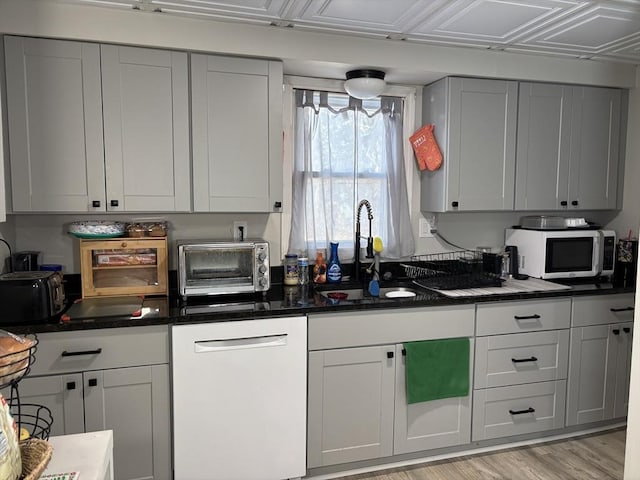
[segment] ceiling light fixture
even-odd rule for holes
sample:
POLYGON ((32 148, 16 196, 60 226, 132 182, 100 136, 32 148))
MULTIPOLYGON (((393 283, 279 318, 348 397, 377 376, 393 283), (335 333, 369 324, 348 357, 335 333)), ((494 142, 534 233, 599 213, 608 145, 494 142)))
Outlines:
POLYGON ((376 97, 382 93, 386 85, 384 80, 385 76, 385 72, 379 70, 367 69, 360 69, 350 71, 346 73, 346 80, 344 84, 345 91, 352 97, 360 99, 368 99, 376 97))

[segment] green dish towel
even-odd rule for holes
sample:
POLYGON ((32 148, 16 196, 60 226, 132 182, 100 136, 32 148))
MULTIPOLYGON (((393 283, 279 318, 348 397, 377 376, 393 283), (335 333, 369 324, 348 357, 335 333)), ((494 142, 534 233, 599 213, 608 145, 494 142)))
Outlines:
POLYGON ((406 354, 406 385, 407 399, 409 404, 452 397, 467 396, 469 392, 469 357, 470 345, 468 337, 449 339, 403 343, 406 354))

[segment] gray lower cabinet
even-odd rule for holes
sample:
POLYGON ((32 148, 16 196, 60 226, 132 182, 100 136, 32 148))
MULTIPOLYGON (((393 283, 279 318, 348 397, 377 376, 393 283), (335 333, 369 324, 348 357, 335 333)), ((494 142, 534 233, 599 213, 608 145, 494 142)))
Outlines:
POLYGON ((477 441, 543 431, 565 427, 566 383, 568 369, 569 331, 571 308, 571 298, 560 298, 549 300, 521 301, 478 304, 477 308, 476 325, 475 374, 474 382, 472 440, 477 441))
POLYGON ((314 467, 389 456, 393 453, 393 432, 395 361, 393 345, 309 352, 308 467, 314 467))
MULTIPOLYGON (((405 371, 402 341, 409 341, 459 337, 473 337, 474 306, 465 306, 358 312, 309 316, 309 349, 308 450, 307 461, 310 468, 377 458, 468 443, 470 439, 471 417, 471 396, 445 399, 407 405, 405 389, 405 371)), ((473 356, 470 355, 470 379, 473 371, 473 356)), ((473 339, 469 346, 473 353, 473 339)))
POLYGON ((143 479, 165 480, 171 478, 170 383, 168 359, 168 327, 136 327, 39 335, 39 343, 31 373, 17 384, 21 402, 48 406, 53 416, 52 435, 59 435, 111 429, 114 436, 114 460, 115 478, 124 480, 143 479))
POLYGON ((633 293, 607 296, 579 297, 573 299, 573 305, 567 397, 567 425, 577 425, 627 416, 633 324, 633 314, 634 298, 633 293))
MULTIPOLYGON (((402 344, 396 346, 396 367, 394 431, 394 454, 400 454, 428 450, 469 443, 471 439, 471 408, 472 398, 471 391, 468 396, 448 398, 411 404, 407 404, 405 377, 405 357, 402 353, 402 344)), ((470 338, 470 352, 469 373, 471 379, 473 375, 473 359, 474 341, 470 338)))
POLYGON ((557 381, 527 384, 476 390, 474 392, 473 419, 473 440, 476 441, 555 429, 564 427, 564 415, 566 388, 566 379, 557 381))

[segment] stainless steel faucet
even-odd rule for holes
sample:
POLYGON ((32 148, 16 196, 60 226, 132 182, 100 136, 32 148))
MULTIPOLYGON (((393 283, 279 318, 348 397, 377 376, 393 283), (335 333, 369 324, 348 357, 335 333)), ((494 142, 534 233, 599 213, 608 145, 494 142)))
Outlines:
POLYGON ((369 221, 369 235, 367 239, 366 258, 374 258, 373 245, 373 238, 371 234, 373 216, 370 201, 362 199, 358 204, 355 229, 355 239, 354 262, 354 279, 356 282, 360 281, 360 241, 361 237, 360 230, 360 216, 362 207, 366 207, 369 221))

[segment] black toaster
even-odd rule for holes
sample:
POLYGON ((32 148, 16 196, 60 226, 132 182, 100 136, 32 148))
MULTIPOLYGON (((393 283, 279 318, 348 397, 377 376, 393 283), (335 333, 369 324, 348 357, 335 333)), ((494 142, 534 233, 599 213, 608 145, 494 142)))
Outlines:
POLYGON ((0 316, 0 326, 36 323, 45 323, 52 320, 65 308, 65 296, 61 277, 59 273, 51 271, 21 271, 19 272, 5 273, 0 275, 0 302, 3 306, 3 310, 0 316))

